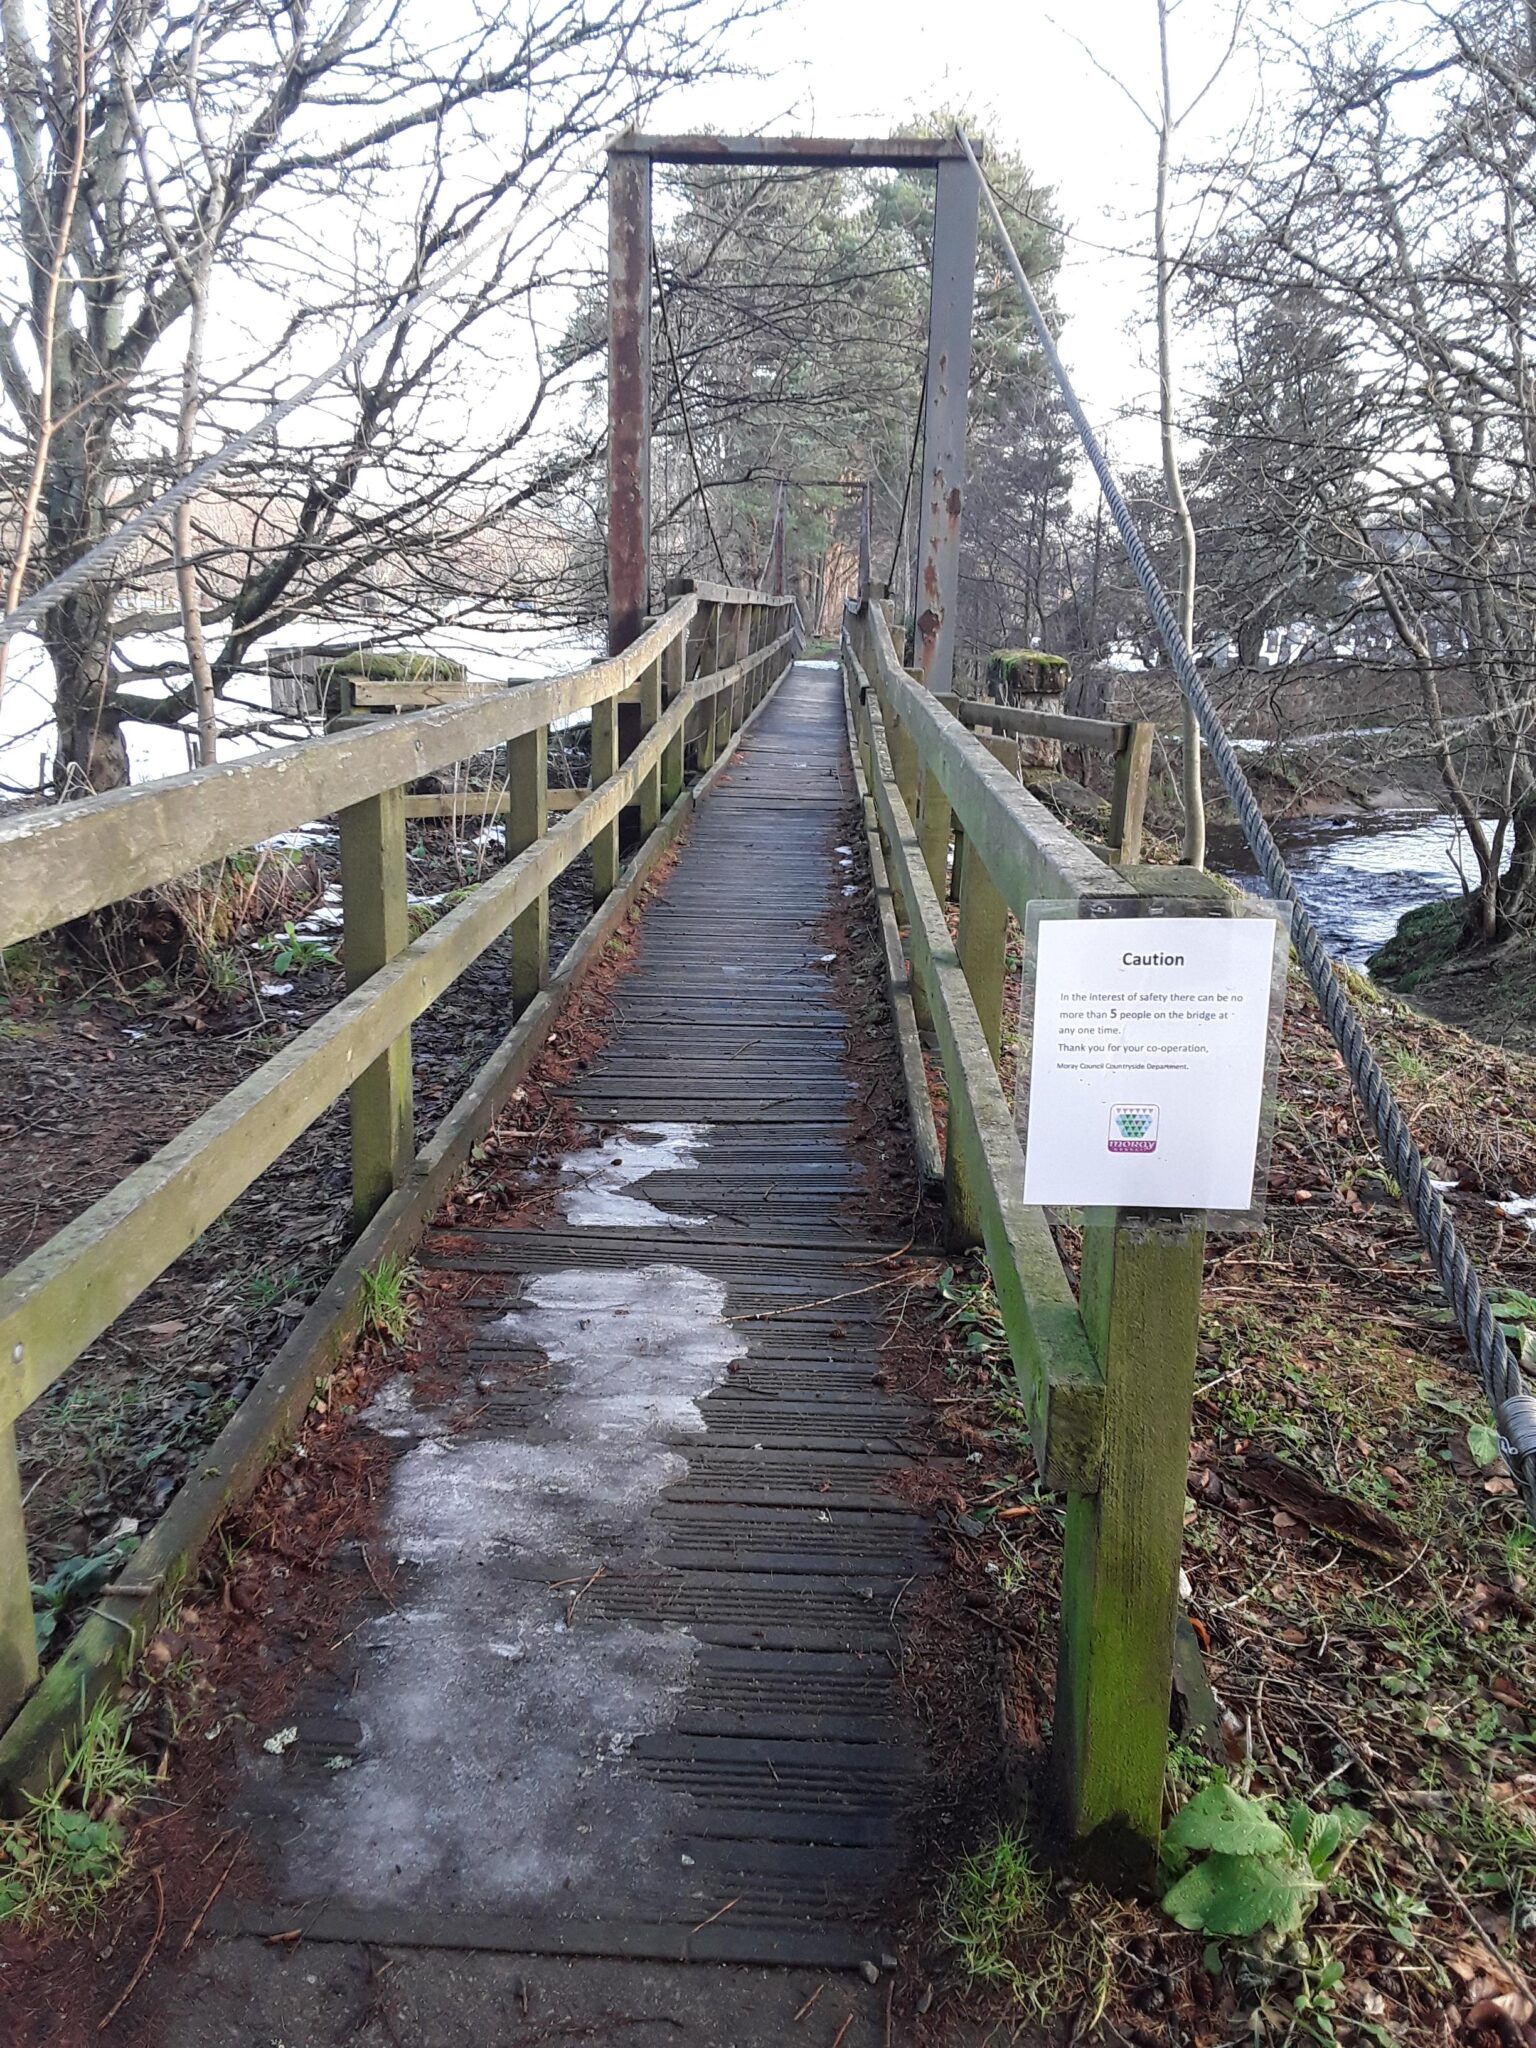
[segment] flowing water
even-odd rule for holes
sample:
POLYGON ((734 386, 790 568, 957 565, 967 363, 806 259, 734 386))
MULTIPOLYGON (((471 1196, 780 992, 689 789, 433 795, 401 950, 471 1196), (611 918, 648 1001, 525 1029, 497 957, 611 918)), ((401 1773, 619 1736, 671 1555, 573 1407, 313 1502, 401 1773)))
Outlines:
MULTIPOLYGON (((1299 818, 1272 822, 1271 830, 1295 877, 1298 894, 1317 925, 1331 953, 1354 965, 1363 965, 1368 955, 1392 936, 1401 914, 1435 898, 1453 899, 1462 893, 1462 876, 1475 881, 1476 865, 1457 820, 1430 811, 1390 811, 1341 817, 1299 818)), ((1208 858, 1211 868, 1259 894, 1266 894, 1250 852, 1235 825, 1214 825, 1208 835, 1208 858)))

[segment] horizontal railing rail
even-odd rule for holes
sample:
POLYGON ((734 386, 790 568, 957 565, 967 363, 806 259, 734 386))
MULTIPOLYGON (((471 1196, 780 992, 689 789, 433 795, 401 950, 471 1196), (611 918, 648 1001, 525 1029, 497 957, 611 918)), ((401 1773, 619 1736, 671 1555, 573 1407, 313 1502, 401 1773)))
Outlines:
POLYGON ((1146 721, 1115 721, 994 704, 985 699, 946 698, 940 699, 969 730, 1006 736, 1050 740, 1079 751, 1109 754, 1113 765, 1107 842, 1118 865, 1132 865, 1140 860, 1156 726, 1146 721))
MULTIPOLYGON (((1024 1149, 1003 1080, 1010 912, 1022 932, 1032 903, 1071 903, 1083 917, 1128 917, 1176 906, 1181 914, 1227 915, 1232 899, 1206 876, 1102 860, 1029 793, 972 727, 970 707, 951 709, 902 669, 881 604, 869 600, 846 611, 841 659, 849 706, 907 950, 917 1019, 937 1049, 948 1099, 944 1155, 947 1228, 953 1242, 984 1247, 1043 1484, 1067 1495, 1053 1780, 1063 1830, 1085 1860, 1121 1881, 1153 1864, 1160 1831, 1205 1217, 1117 1214, 1085 1223, 1076 1293, 1045 1213, 1024 1200, 1024 1149)), ((975 706, 977 727, 995 715, 993 706, 975 706)))
POLYGON ((592 852, 594 922, 619 882, 619 813, 637 805, 643 850, 675 810, 686 784, 686 747, 702 774, 789 668, 799 635, 790 600, 705 591, 683 595, 625 653, 569 675, 448 706, 350 717, 339 732, 271 755, 28 815, 0 829, 5 943, 30 937, 334 812, 340 827, 345 995, 304 1031, 0 1279, 0 1728, 37 1677, 14 1423, 339 1096, 350 1092, 354 1223, 361 1228, 407 1179, 415 1153, 409 1027, 501 936, 511 930, 510 1020, 530 1009, 549 979, 548 889, 582 852, 592 852), (414 940, 407 919, 405 817, 426 800, 406 798, 406 781, 505 746, 506 786, 491 799, 507 822, 506 863, 414 940), (592 712, 592 787, 549 797, 548 722, 586 708, 592 712), (690 638, 700 642, 704 670, 684 680, 690 638))

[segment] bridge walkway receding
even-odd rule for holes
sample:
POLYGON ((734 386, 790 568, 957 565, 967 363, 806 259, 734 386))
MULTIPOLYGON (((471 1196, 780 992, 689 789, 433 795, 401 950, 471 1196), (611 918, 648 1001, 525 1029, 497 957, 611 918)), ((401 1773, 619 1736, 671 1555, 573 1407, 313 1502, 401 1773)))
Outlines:
POLYGON ((734 766, 702 804, 677 866, 643 916, 637 964, 618 983, 611 1039, 573 1086, 587 1140, 562 1166, 556 1212, 533 1227, 440 1231, 426 1239, 425 1263, 459 1278, 472 1310, 446 1392, 397 1376, 364 1418, 394 1443, 381 1531, 395 1577, 348 1647, 346 1667, 316 1680, 285 1754, 259 1754, 242 1800, 272 1899, 223 1905, 222 1930, 413 1946, 854 1965, 887 1947, 924 1770, 899 1694, 894 1619, 902 1589, 936 1562, 923 1521, 890 1487, 916 1441, 918 1412, 879 1382, 886 1293, 870 1284, 894 1249, 850 1218, 858 1098, 824 925, 849 883, 851 776, 837 669, 800 663, 745 736, 734 766))

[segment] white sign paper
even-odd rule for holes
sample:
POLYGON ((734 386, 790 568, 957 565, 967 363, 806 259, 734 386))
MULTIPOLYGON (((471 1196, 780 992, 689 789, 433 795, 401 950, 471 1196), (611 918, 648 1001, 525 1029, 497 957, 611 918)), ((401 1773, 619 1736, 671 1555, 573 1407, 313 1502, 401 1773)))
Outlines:
POLYGON ((1142 1207, 1239 1211, 1250 1208, 1264 1088, 1275 927, 1268 917, 1105 920, 1041 917, 1037 923, 1037 962, 1024 1189, 1026 1201, 1052 1207, 1142 1207))

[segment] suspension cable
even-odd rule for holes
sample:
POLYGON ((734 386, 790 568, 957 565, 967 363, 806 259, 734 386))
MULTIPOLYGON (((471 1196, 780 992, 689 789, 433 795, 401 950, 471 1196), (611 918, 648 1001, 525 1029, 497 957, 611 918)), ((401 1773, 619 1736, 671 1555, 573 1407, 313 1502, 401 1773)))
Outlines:
POLYGON ((1429 1254, 1467 1345, 1498 1427, 1500 1447, 1536 1524, 1536 1403, 1449 1214, 1289 872, 1198 671, 1116 476, 1076 394, 993 195, 968 139, 957 126, 955 133, 968 159, 1025 306, 1098 481, 1173 668, 1271 895, 1293 906, 1292 941, 1377 1137, 1379 1148, 1429 1254))
POLYGON ((722 577, 728 585, 731 579, 712 519, 707 490, 698 457, 667 308, 667 299, 657 253, 653 244, 651 252, 651 262, 656 284, 662 330, 670 363, 689 456, 706 525, 722 577))
POLYGON ((913 433, 890 570, 887 580, 887 589, 894 589, 897 566, 900 559, 913 481, 925 414, 929 363, 929 357, 925 354, 924 369, 915 416, 913 433))

